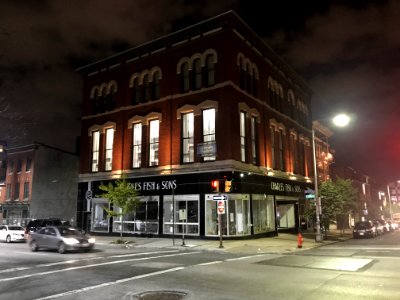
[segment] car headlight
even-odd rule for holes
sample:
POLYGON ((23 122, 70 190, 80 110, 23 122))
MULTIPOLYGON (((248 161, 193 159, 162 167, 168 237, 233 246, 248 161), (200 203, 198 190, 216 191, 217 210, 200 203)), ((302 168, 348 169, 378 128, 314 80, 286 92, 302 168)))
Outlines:
POLYGON ((93 243, 94 245, 95 241, 95 238, 89 238, 88 241, 89 243, 93 243))
POLYGON ((79 241, 77 239, 73 238, 65 238, 64 241, 66 244, 71 245, 75 244, 79 244, 79 241))

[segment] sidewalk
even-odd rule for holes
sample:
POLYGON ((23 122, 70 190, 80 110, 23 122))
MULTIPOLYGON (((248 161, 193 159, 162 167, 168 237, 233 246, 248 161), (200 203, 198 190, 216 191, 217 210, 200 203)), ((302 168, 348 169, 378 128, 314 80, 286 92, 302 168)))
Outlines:
POLYGON ((153 237, 149 238, 141 237, 124 237, 124 239, 130 243, 124 244, 112 244, 121 237, 117 236, 94 236, 97 244, 106 244, 118 247, 137 248, 150 248, 183 249, 187 248, 205 251, 216 251, 233 253, 248 254, 273 253, 292 253, 306 250, 346 240, 352 237, 347 231, 343 236, 339 231, 331 230, 322 242, 315 242, 315 233, 303 233, 303 239, 302 248, 298 248, 296 234, 282 233, 275 237, 269 237, 256 239, 242 240, 223 240, 222 244, 224 248, 219 248, 220 240, 185 239, 185 245, 182 246, 182 237, 175 237, 175 245, 172 238, 163 238, 153 237))

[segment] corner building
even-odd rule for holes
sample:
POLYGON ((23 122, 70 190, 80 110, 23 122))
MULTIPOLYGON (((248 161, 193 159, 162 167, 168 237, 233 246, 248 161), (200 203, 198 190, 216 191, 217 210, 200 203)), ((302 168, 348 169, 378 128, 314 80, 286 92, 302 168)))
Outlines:
POLYGON ((301 78, 233 12, 230 11, 195 25, 78 69, 83 76, 83 106, 79 187, 77 219, 78 225, 92 232, 140 234, 149 234, 167 237, 177 235, 212 238, 219 235, 217 208, 217 201, 212 200, 218 191, 227 196, 221 229, 224 236, 230 238, 275 235, 281 230, 298 230, 305 204, 304 190, 312 186, 311 99, 312 92, 301 78), (135 214, 127 216, 122 225, 121 218, 107 218, 108 201, 99 197, 99 184, 111 182, 119 178, 125 172, 129 180, 140 193, 141 204, 135 214), (214 188, 211 183, 214 179, 218 182, 214 188))

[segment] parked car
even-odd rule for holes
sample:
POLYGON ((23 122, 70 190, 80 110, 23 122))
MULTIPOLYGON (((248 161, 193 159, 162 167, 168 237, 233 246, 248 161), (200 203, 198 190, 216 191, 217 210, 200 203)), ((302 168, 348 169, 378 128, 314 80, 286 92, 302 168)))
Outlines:
POLYGON ((373 221, 377 221, 381 223, 383 227, 384 233, 389 232, 390 228, 389 229, 389 224, 384 220, 380 219, 377 219, 373 221))
POLYGON ((398 224, 393 220, 387 220, 387 222, 389 226, 389 230, 392 231, 397 230, 398 228, 398 224))
POLYGON ((8 243, 12 242, 17 241, 25 242, 25 238, 24 231, 23 227, 19 226, 11 225, 1 225, 0 228, 0 240, 8 243))
POLYGON ((50 218, 48 219, 36 219, 29 221, 25 228, 25 238, 28 238, 29 233, 35 232, 40 229, 47 226, 61 226, 66 225, 64 226, 69 226, 69 224, 67 221, 63 221, 60 219, 54 219, 50 218))
POLYGON ((376 220, 372 220, 371 222, 373 223, 376 229, 376 231, 377 235, 381 235, 384 234, 384 228, 382 224, 376 220))
POLYGON ((48 226, 30 234, 28 240, 31 251, 35 252, 41 249, 54 249, 62 254, 68 251, 78 250, 89 251, 93 248, 95 243, 95 239, 90 237, 86 235, 78 229, 72 227, 64 226, 48 226))
POLYGON ((364 238, 362 237, 370 238, 374 237, 377 235, 375 226, 373 224, 371 221, 360 221, 355 224, 353 231, 353 237, 356 238, 364 238))

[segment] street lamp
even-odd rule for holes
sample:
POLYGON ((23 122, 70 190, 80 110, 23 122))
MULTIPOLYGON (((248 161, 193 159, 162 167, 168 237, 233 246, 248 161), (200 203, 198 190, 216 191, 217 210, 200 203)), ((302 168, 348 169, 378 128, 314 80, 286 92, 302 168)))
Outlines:
MULTIPOLYGON (((321 229, 320 225, 321 225, 320 215, 322 215, 321 204, 321 200, 319 196, 318 195, 318 181, 317 164, 316 153, 315 136, 315 132, 313 124, 312 127, 312 146, 313 156, 314 178, 314 186, 316 201, 316 238, 315 236, 316 242, 320 242, 324 239, 321 233, 321 229)), ((350 121, 350 119, 347 115, 343 114, 339 114, 332 119, 334 125, 338 127, 344 127, 348 125, 350 121)))

